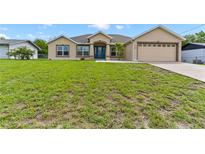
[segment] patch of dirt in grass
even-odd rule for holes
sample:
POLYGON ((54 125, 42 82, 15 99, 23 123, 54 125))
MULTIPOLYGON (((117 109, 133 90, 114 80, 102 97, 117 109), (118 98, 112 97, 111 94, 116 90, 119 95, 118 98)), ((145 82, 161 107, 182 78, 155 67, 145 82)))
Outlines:
POLYGON ((180 104, 180 101, 176 99, 169 98, 169 101, 172 107, 174 107, 180 104))
POLYGON ((68 90, 67 93, 69 96, 73 97, 73 91, 72 90, 68 90))
MULTIPOLYGON (((147 104, 150 102, 150 99, 147 93, 143 91, 138 91, 138 94, 136 95, 142 96, 143 101, 146 105, 147 104)), ((138 99, 139 101, 139 98, 138 99)), ((140 98, 140 100, 141 100, 141 99, 140 98)))
POLYGON ((26 104, 22 102, 18 102, 17 104, 16 102, 15 109, 20 110, 24 110, 22 109, 26 108, 26 104))
POLYGON ((166 116, 168 116, 171 111, 169 111, 165 109, 161 108, 163 109, 158 110, 158 111, 161 115, 165 117, 166 116))
POLYGON ((195 90, 201 88, 205 88, 205 83, 203 83, 198 81, 196 82, 195 82, 191 84, 190 83, 189 89, 191 90, 195 90))
POLYGON ((176 125, 177 128, 182 129, 190 129, 189 125, 185 123, 181 122, 177 122, 176 125))
POLYGON ((51 125, 55 122, 55 119, 57 119, 57 115, 51 111, 50 110, 49 114, 40 114, 36 115, 36 118, 35 116, 37 126, 41 127, 45 127, 51 125))
POLYGON ((180 104, 180 101, 169 96, 166 96, 166 97, 169 101, 173 107, 174 107, 179 104, 180 104))
POLYGON ((51 102, 52 101, 56 102, 59 101, 60 97, 59 99, 59 96, 52 96, 51 98, 51 102))
POLYGON ((175 106, 181 103, 177 100, 172 100, 170 101, 173 106, 175 106))
POLYGON ((22 120, 18 123, 19 127, 21 127, 23 125, 32 125, 33 124, 35 120, 33 119, 28 119, 26 118, 22 120))
POLYGON ((116 119, 115 117, 117 124, 121 124, 123 120, 123 113, 121 111, 117 111, 115 115, 116 119))
POLYGON ((148 118, 144 115, 142 116, 143 124, 143 128, 148 129, 149 127, 149 122, 148 118))
POLYGON ((51 126, 51 125, 55 122, 51 120, 47 120, 45 121, 36 121, 36 123, 37 127, 44 128, 51 126))

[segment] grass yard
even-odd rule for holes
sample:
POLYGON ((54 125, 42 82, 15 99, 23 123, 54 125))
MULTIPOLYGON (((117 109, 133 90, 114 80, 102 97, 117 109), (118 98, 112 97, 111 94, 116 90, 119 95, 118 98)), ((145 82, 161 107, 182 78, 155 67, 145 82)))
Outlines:
POLYGON ((0 128, 205 128, 205 84, 199 81, 160 69, 156 67, 146 64, 126 64, 96 63, 92 61, 58 61, 36 60, 25 61, 17 60, 0 60, 0 128))

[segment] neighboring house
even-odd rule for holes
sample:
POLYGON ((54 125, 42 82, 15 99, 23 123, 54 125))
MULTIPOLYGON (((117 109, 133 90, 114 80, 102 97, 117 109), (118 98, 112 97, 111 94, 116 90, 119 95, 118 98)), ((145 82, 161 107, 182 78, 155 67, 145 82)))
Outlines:
POLYGON ((182 60, 183 62, 194 63, 205 63, 205 43, 189 43, 185 45, 182 48, 182 60))
POLYGON ((111 60, 117 58, 117 53, 114 48, 114 43, 119 42, 124 43, 125 47, 124 56, 124 60, 143 61, 163 61, 172 62, 181 61, 181 43, 184 39, 184 38, 162 26, 157 26, 148 31, 141 34, 134 38, 129 38, 131 37, 115 34, 116 35, 111 34, 107 34, 100 32, 94 34, 90 34, 73 37, 69 38, 62 35, 48 42, 48 59, 79 59, 83 58, 88 59, 100 59, 111 60))
POLYGON ((34 55, 33 55, 32 59, 37 59, 38 57, 38 51, 41 49, 32 42, 28 40, 23 40, 7 39, 0 39, 0 58, 8 58, 7 52, 13 50, 11 49, 16 49, 16 48, 25 46, 30 49, 34 51, 34 55))

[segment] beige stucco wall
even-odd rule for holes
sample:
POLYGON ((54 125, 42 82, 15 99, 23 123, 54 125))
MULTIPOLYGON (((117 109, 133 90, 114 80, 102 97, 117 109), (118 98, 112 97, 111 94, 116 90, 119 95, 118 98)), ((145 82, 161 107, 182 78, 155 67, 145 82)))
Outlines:
POLYGON ((79 59, 77 58, 76 57, 76 44, 73 42, 67 39, 62 37, 63 38, 60 38, 48 44, 48 59, 79 59), (70 50, 69 51, 69 56, 67 57, 65 56, 61 57, 57 57, 56 54, 56 45, 69 45, 70 50))
POLYGON ((94 35, 94 36, 90 38, 90 43, 101 42, 111 43, 110 42, 110 38, 102 34, 98 34, 94 35))
POLYGON ((125 48, 125 59, 128 60, 132 60, 133 54, 133 43, 130 43, 126 45, 125 48))

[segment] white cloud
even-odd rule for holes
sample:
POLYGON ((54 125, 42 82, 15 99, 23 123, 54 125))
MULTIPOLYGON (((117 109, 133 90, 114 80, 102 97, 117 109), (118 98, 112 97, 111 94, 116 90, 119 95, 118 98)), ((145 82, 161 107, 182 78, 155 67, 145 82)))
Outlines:
POLYGON ((57 33, 61 34, 64 34, 64 31, 60 31, 57 33))
POLYGON ((132 27, 128 24, 126 24, 126 28, 128 29, 132 27))
POLYGON ((32 34, 27 34, 27 36, 31 39, 37 38, 32 34))
POLYGON ((20 38, 22 36, 18 34, 17 33, 16 38, 20 38))
POLYGON ((9 29, 5 27, 0 27, 0 30, 3 31, 7 31, 9 29))
POLYGON ((54 26, 51 24, 44 24, 40 26, 39 25, 38 29, 47 29, 49 27, 54 26))
POLYGON ((3 38, 9 39, 9 37, 5 34, 1 34, 0 32, 0 37, 5 37, 3 38))
POLYGON ((52 36, 44 34, 43 32, 39 32, 38 35, 28 34, 27 35, 28 38, 32 40, 39 38, 39 39, 43 39, 47 40, 52 36))
POLYGON ((116 25, 115 27, 119 30, 125 29, 124 28, 124 26, 122 25, 116 25))
POLYGON ((108 30, 110 28, 110 24, 90 24, 92 25, 88 25, 88 27, 97 28, 95 29, 104 30, 108 30))
POLYGON ((51 38, 51 36, 49 35, 40 35, 38 38, 47 40, 51 38))

